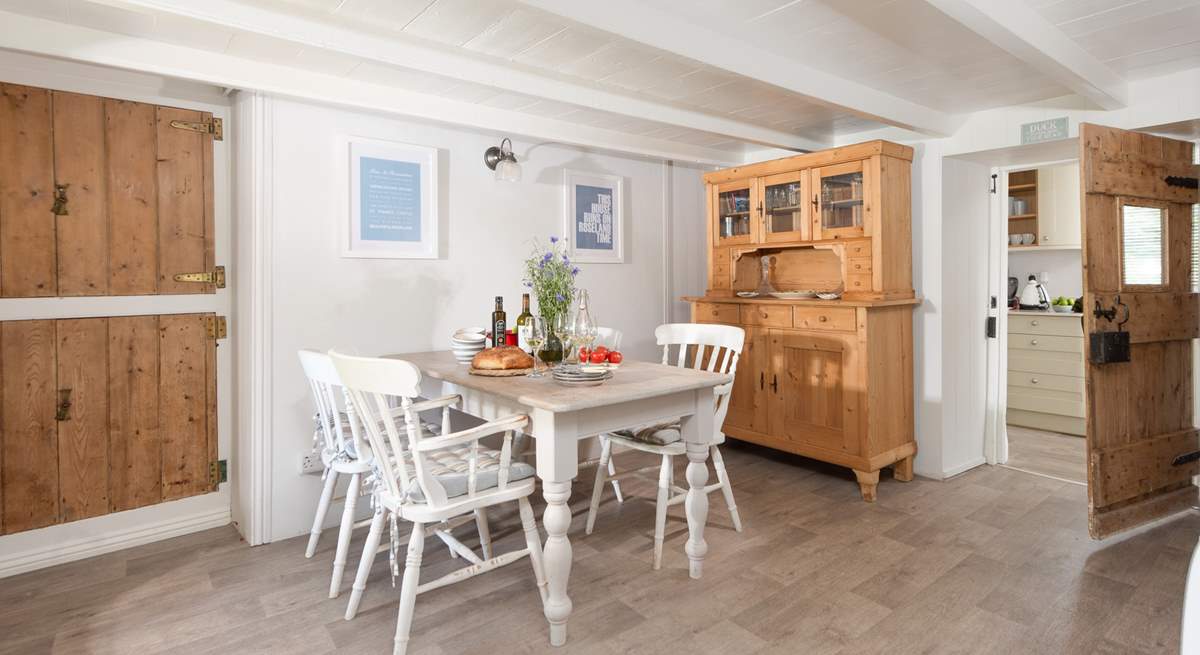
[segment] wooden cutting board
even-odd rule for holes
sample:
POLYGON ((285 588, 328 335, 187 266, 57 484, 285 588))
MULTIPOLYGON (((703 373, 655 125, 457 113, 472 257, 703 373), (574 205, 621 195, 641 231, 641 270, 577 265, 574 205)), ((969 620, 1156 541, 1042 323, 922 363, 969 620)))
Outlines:
POLYGON ((492 370, 476 369, 472 367, 468 371, 471 375, 475 375, 485 377, 513 377, 526 375, 532 371, 532 368, 501 370, 492 370))

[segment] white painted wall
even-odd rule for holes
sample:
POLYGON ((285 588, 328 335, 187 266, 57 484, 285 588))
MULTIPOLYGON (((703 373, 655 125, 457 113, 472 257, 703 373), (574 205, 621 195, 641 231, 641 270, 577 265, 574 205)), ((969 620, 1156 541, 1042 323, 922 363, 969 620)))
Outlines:
POLYGON ((269 541, 306 533, 321 485, 318 477, 299 475, 299 457, 311 448, 310 399, 296 359, 297 348, 336 349, 363 354, 415 352, 449 347, 449 336, 456 327, 487 324, 495 295, 503 295, 511 316, 519 312, 523 260, 534 239, 563 233, 562 169, 567 168, 624 176, 626 186, 625 265, 584 264, 577 282, 591 292, 592 308, 601 323, 625 331, 623 350, 637 359, 657 356, 652 332, 675 304, 666 299, 703 289, 703 248, 696 252, 694 231, 703 240, 703 213, 696 211, 700 169, 668 166, 662 161, 599 154, 572 147, 516 141, 513 146, 524 170, 520 183, 498 183, 482 163, 482 151, 500 141, 497 136, 272 97, 265 124, 269 154, 256 166, 270 177, 266 183, 270 262, 270 360, 266 363, 272 386, 269 398, 271 519, 269 541), (337 230, 346 213, 340 202, 343 180, 338 167, 338 137, 347 134, 431 146, 440 150, 440 202, 445 250, 440 260, 373 260, 341 258, 337 230), (666 226, 687 241, 679 245, 680 259, 669 260, 663 246, 666 226), (665 209, 678 208, 677 220, 665 222, 665 209), (678 282, 678 290, 665 287, 668 273, 678 282))
POLYGON ((1020 282, 1019 290, 1024 288, 1030 274, 1036 275, 1045 285, 1052 298, 1060 296, 1079 297, 1082 293, 1082 269, 1081 250, 1024 251, 1009 251, 1009 276, 1017 277, 1020 282), (1042 273, 1048 274, 1046 279, 1042 279, 1042 273))

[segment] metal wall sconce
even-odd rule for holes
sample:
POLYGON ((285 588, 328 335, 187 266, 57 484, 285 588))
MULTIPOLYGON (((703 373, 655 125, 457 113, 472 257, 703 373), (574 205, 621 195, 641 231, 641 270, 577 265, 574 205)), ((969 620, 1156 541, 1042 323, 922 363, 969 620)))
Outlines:
POLYGON ((486 166, 495 172, 495 180, 515 182, 521 179, 521 168, 512 152, 512 144, 510 139, 505 137, 499 146, 494 146, 487 149, 484 154, 484 161, 486 166))

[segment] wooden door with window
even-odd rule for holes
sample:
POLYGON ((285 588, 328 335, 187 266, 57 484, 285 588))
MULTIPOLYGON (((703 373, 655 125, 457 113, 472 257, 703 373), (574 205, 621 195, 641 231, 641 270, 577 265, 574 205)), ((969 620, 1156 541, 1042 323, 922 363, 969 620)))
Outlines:
POLYGON ((1100 340, 1123 338, 1089 336, 1086 371, 1089 522, 1091 536, 1101 538, 1195 506, 1198 495, 1191 478, 1199 471, 1195 456, 1200 450, 1200 439, 1193 420, 1192 342, 1200 335, 1200 305, 1191 287, 1192 257, 1192 205, 1198 201, 1198 167, 1194 164, 1192 143, 1083 123, 1080 128, 1083 217, 1084 325, 1087 335, 1123 331, 1128 334, 1129 360, 1098 364, 1100 340))
POLYGON ((207 112, 4 83, 0 82, 0 302, 19 306, 0 323, 0 535, 17 532, 215 491, 220 478, 217 463, 216 339, 224 336, 224 320, 207 310, 217 301, 190 294, 213 294, 224 285, 223 269, 216 267, 213 141, 220 138, 220 122, 207 112), (159 296, 185 294, 189 299, 174 298, 168 310, 159 296), (97 305, 127 316, 97 316, 97 305), (90 315, 70 319, 76 308, 90 315), (89 306, 71 298, 88 295, 89 306))

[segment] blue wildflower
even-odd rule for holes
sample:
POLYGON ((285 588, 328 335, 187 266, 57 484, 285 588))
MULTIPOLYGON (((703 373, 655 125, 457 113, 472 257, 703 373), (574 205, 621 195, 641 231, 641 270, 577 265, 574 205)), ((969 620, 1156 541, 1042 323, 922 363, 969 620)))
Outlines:
POLYGON ((580 270, 578 267, 573 267, 571 270, 571 274, 574 276, 579 274, 580 270))
POLYGON ((549 240, 551 244, 556 244, 559 240, 557 236, 550 236, 549 240))
POLYGON ((552 253, 548 252, 543 256, 542 261, 548 263, 553 257, 552 253))
POLYGON ((565 301, 565 297, 563 295, 559 294, 556 293, 556 300, 559 302, 563 302, 565 301))
POLYGON ((532 282, 529 281, 525 281, 523 285, 527 288, 532 288, 532 282))
POLYGON ((570 263, 568 256, 564 253, 562 256, 563 263, 569 265, 570 263))

